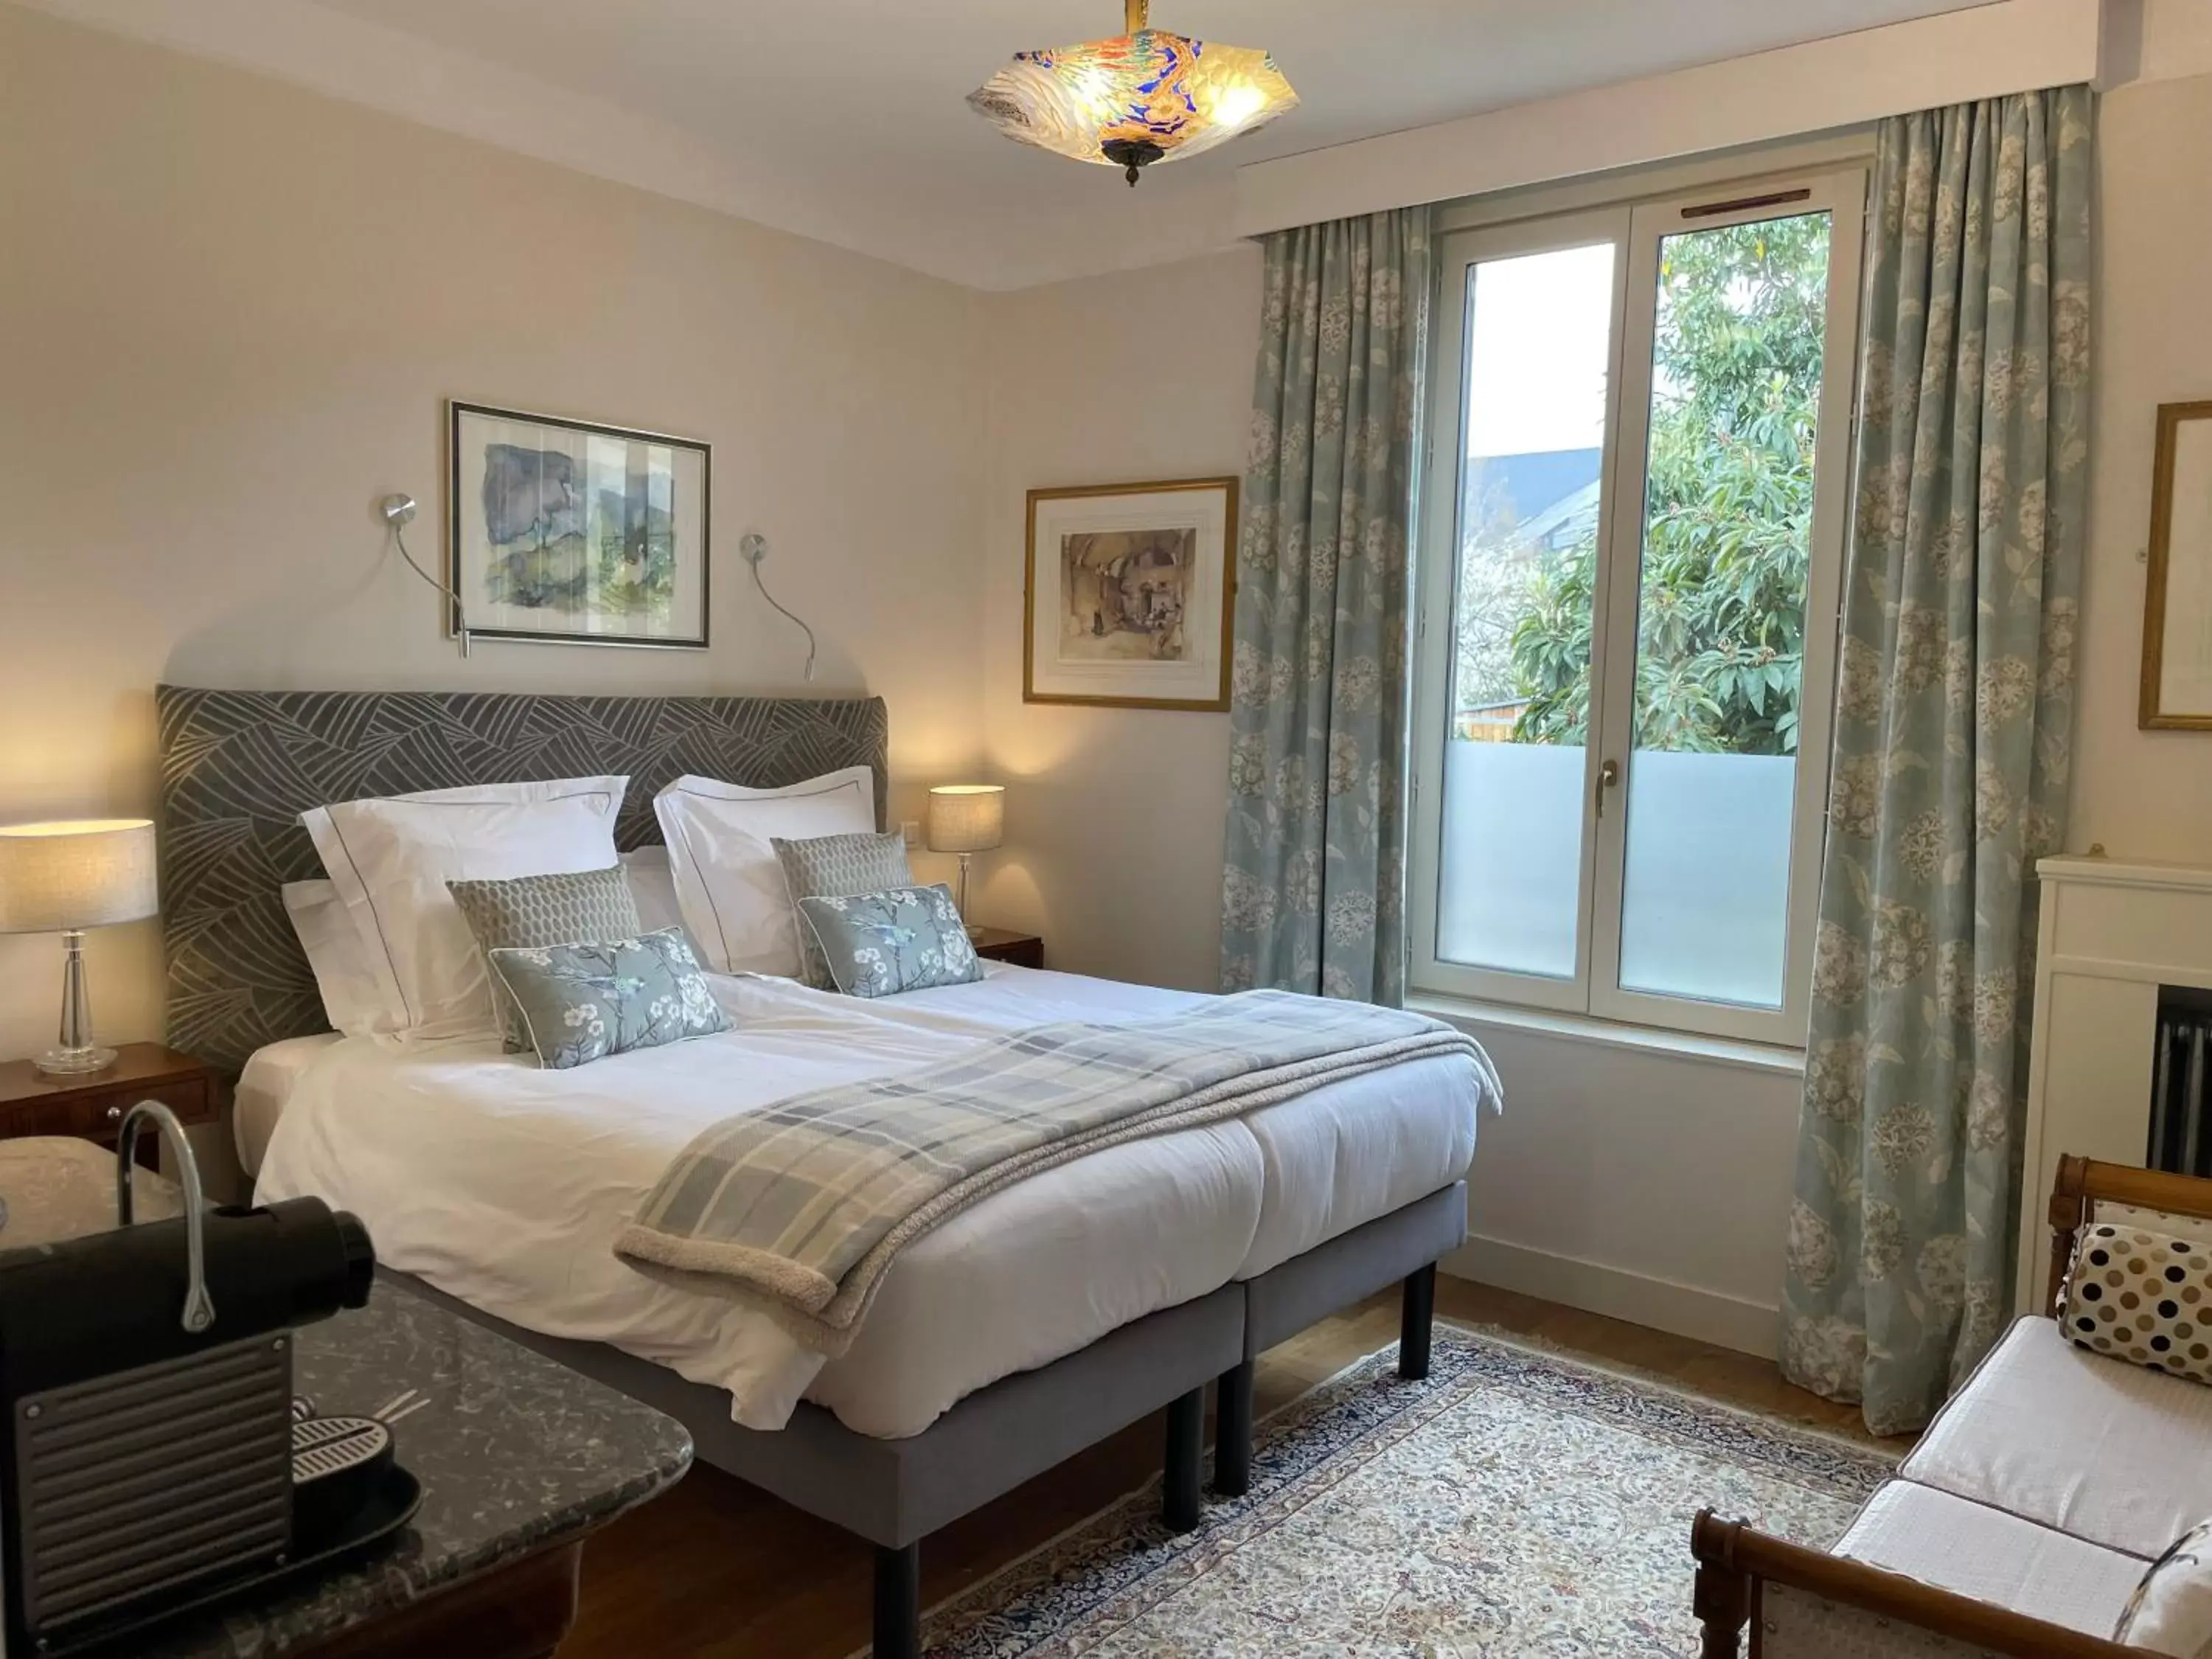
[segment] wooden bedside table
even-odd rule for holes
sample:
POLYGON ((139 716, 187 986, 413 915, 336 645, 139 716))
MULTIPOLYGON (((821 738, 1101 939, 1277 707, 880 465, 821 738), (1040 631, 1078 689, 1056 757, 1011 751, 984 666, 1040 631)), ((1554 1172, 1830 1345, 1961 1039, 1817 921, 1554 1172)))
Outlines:
MULTIPOLYGON (((61 1079, 41 1075, 29 1060, 0 1063, 0 1139, 33 1135, 72 1135, 114 1146, 125 1113, 140 1100, 153 1099, 167 1106, 185 1126, 216 1122, 219 1111, 217 1074, 200 1061, 155 1043, 120 1044, 116 1062, 102 1073, 61 1079)), ((140 1161, 151 1168, 160 1151, 159 1136, 142 1135, 138 1152, 140 1161)))
POLYGON ((980 927, 973 930, 970 937, 977 955, 984 959, 1036 969, 1043 968, 1043 946, 1040 937, 1018 931, 980 927))

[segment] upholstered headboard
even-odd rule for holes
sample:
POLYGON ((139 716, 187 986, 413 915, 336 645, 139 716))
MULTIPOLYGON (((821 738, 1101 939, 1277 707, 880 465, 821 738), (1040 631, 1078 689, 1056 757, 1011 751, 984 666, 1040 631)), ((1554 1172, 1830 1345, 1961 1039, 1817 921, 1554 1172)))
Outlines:
POLYGON ((298 816, 320 804, 460 785, 625 773, 631 778, 616 833, 622 850, 660 842, 652 798, 672 778, 691 773, 752 787, 776 787, 859 763, 874 769, 878 824, 886 811, 887 708, 880 699, 636 698, 451 693, 234 692, 158 687, 161 767, 160 857, 170 1044, 233 1073, 258 1046, 328 1029, 316 986, 281 900, 281 884, 325 873, 298 816))

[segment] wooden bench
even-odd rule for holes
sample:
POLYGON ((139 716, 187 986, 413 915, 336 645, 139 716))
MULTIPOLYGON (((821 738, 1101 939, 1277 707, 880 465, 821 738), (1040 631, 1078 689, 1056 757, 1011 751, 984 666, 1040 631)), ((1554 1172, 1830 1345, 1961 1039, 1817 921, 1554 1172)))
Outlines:
MULTIPOLYGON (((1707 1510, 1696 1516, 1691 1542, 1697 1565, 1693 1605, 1703 1627, 1704 1659, 1736 1659, 1748 1627, 1750 1659, 1826 1659, 1881 1654, 1996 1655, 2018 1659, 2141 1659, 2146 1650, 2117 1643, 2106 1635, 1946 1589, 1922 1578, 1774 1538, 1707 1510)), ((2079 1229, 2096 1219, 2132 1221, 2154 1229, 2171 1223, 2179 1237, 2212 1230, 2191 1224, 2212 1218, 2212 1182, 2069 1157, 2062 1159, 2050 1205, 2051 1253, 2040 1317, 2053 1316, 2079 1229)), ((2144 1390, 2203 1387, 2070 1349, 2067 1364, 2115 1366, 2130 1399, 2144 1390)), ((2058 1529, 2030 1518, 2000 1515, 2003 1523, 2054 1538, 2058 1529)), ((2023 1320, 2006 1339, 2027 1336, 2044 1352, 2053 1346, 2023 1320)), ((2212 1447, 2183 1446, 2176 1435, 2176 1457, 2212 1457, 2212 1447)), ((2150 1564, 2140 1547, 2102 1552, 2150 1564)), ((1980 1371, 1944 1410, 1951 1412, 1984 1376, 1980 1371)), ((1899 1473, 1911 1480, 1913 1459, 1899 1473)))

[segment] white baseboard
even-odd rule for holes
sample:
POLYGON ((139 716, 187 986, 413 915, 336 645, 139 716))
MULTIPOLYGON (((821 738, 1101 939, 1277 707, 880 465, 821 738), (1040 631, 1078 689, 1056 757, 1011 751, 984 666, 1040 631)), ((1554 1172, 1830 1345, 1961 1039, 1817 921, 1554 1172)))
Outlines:
POLYGON ((1443 1258, 1439 1267, 1447 1273, 1768 1358, 1777 1356, 1778 1308, 1665 1279, 1474 1235, 1461 1249, 1443 1258))

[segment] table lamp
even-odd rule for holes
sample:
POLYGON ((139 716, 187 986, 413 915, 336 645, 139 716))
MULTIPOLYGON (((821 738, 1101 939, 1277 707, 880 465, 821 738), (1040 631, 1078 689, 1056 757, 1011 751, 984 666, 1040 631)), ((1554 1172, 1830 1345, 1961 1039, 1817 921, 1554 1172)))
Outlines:
POLYGON ((145 819, 62 821, 0 827, 0 933, 61 933, 64 941, 64 992, 58 1045, 35 1060, 40 1073, 70 1077, 97 1072, 113 1063, 116 1051, 94 1044, 82 947, 84 930, 151 917, 158 909, 154 825, 145 819))
MULTIPOLYGON (((951 785, 933 787, 929 793, 926 840, 931 851, 957 854, 959 860, 956 905, 966 923, 966 897, 969 861, 973 853, 998 847, 1003 840, 1005 788, 999 785, 951 785)), ((976 930, 971 924, 968 928, 972 938, 976 930)))

